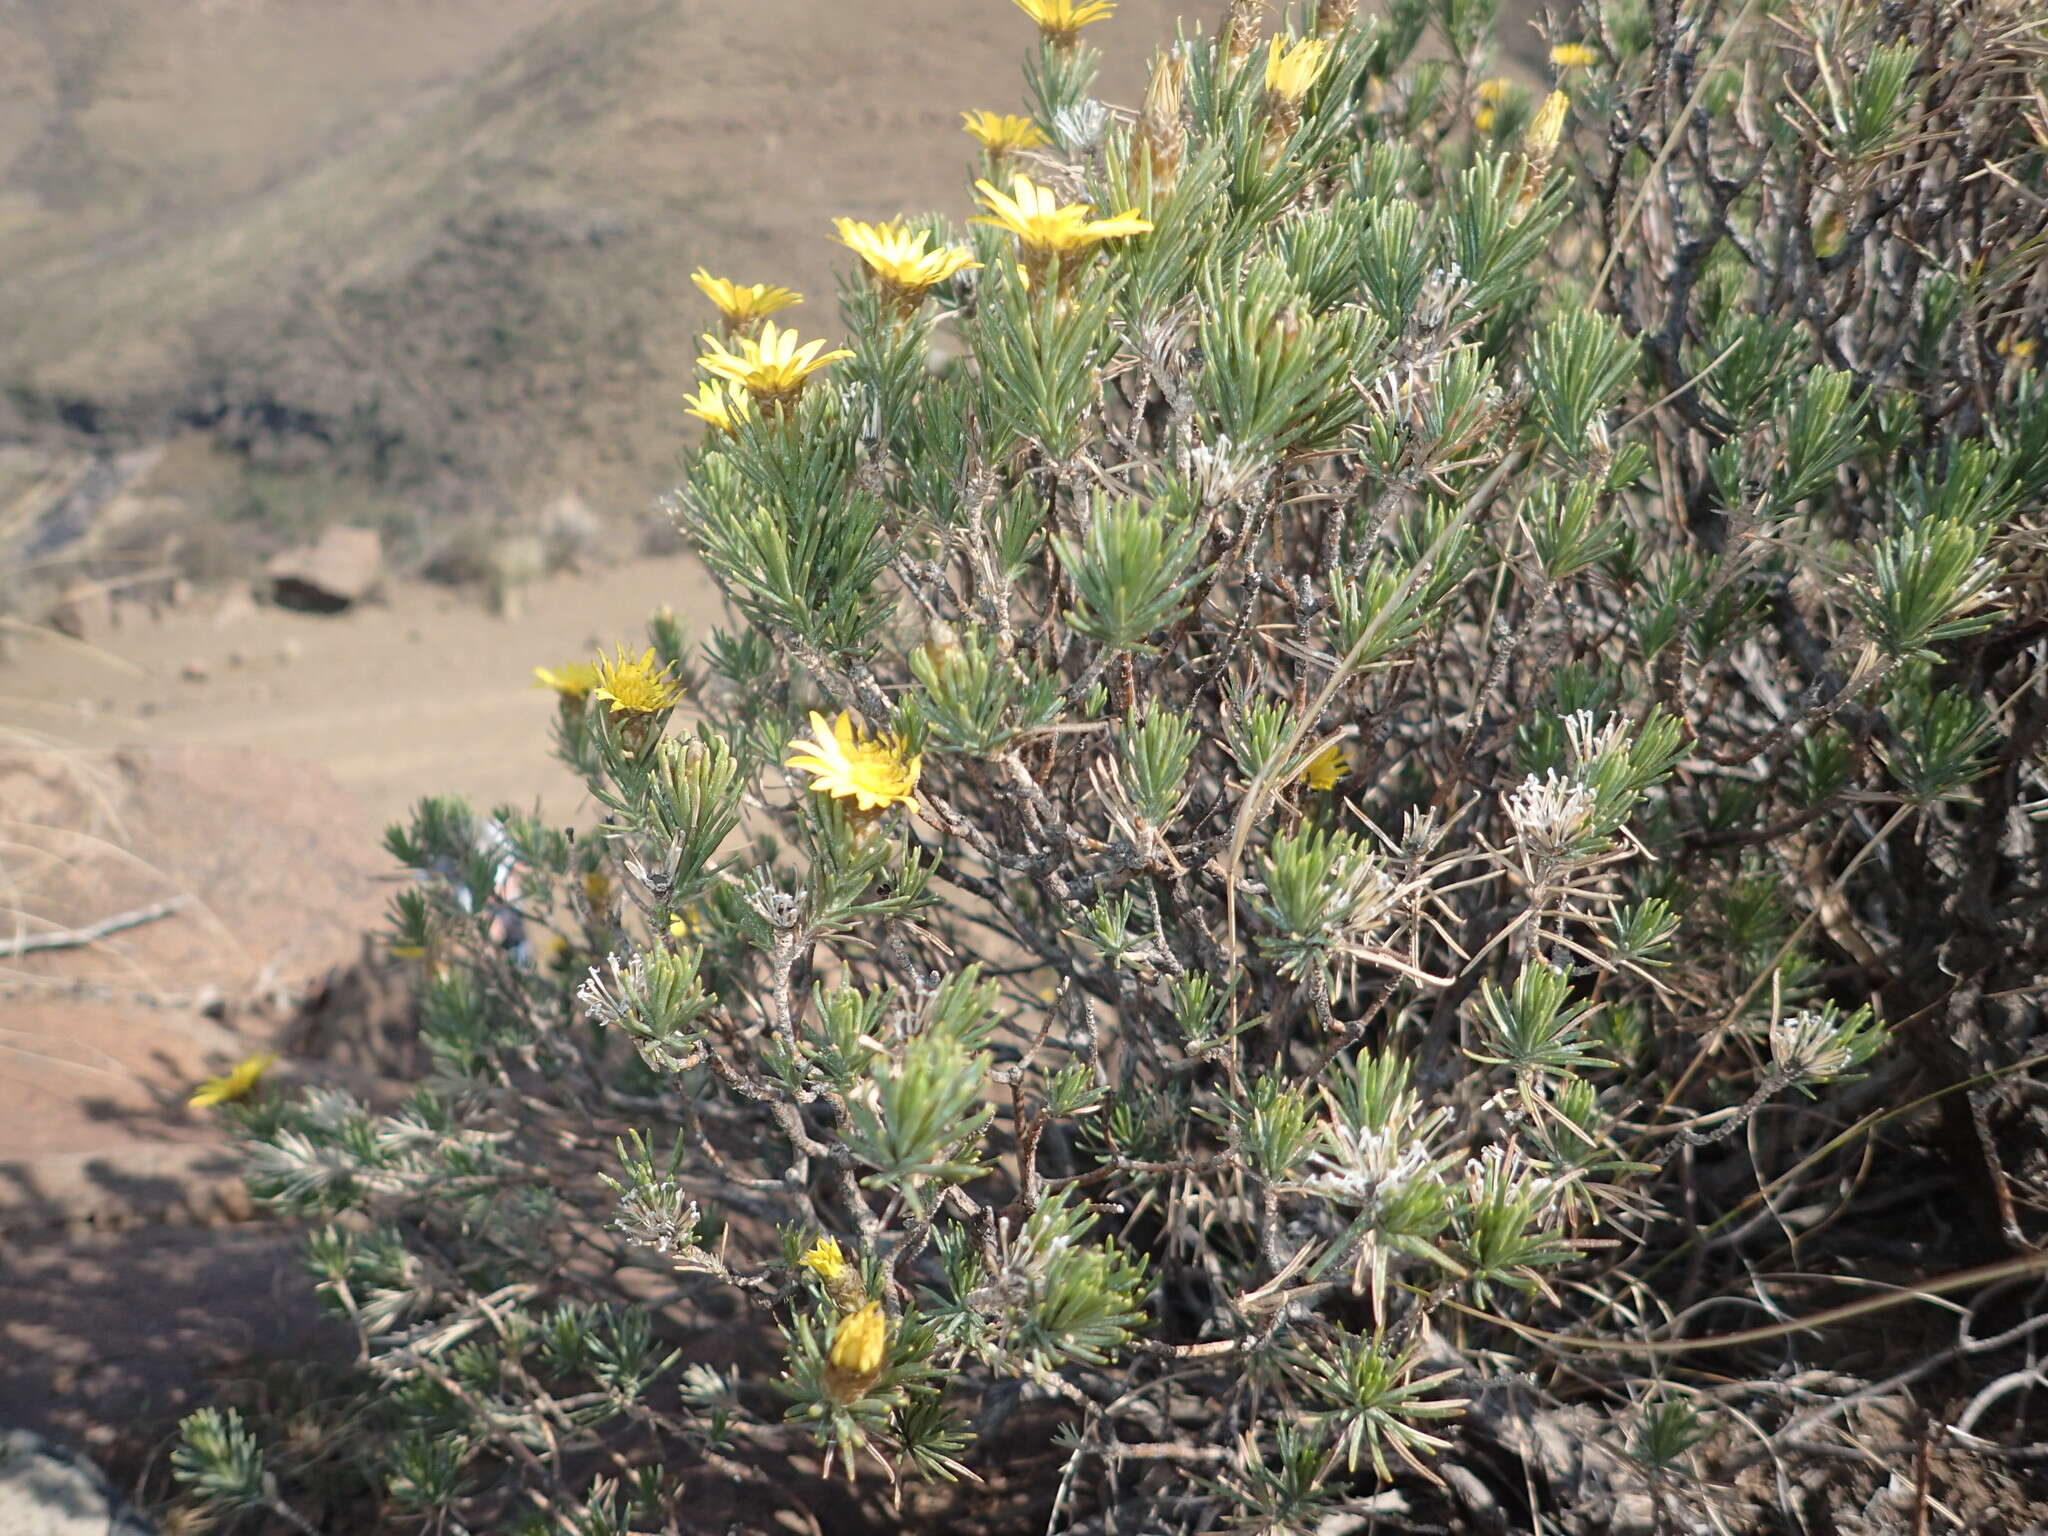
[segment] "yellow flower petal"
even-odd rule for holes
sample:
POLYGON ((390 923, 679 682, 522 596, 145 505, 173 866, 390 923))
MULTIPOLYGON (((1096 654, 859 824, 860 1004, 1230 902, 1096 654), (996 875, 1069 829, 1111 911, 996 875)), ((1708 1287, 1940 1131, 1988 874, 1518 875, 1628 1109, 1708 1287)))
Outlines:
POLYGON ((802 295, 783 286, 766 284, 741 285, 726 279, 714 277, 701 267, 692 274, 692 281, 718 309, 729 325, 744 326, 782 309, 801 302, 802 295))
POLYGON ((823 1281, 830 1282, 845 1272, 848 1266, 842 1250, 834 1237, 820 1236, 799 1259, 799 1263, 809 1269, 823 1281))
POLYGON ((1071 43, 1083 27, 1109 17, 1115 9, 1113 0, 1014 0, 1015 4, 1037 23, 1043 36, 1056 43, 1071 43))
POLYGON ((1287 39, 1276 36, 1270 40, 1268 57, 1265 70, 1265 85, 1267 90, 1291 105, 1298 105, 1305 97, 1323 67, 1329 45, 1318 38, 1306 38, 1290 43, 1287 39))
POLYGON ((816 710, 809 714, 812 736, 793 739, 784 765, 811 774, 811 791, 854 801, 859 811, 871 811, 912 802, 921 769, 921 757, 908 756, 901 740, 889 731, 864 739, 847 711, 830 724, 816 710))
POLYGON ((207 1108, 244 1099, 255 1090, 268 1067, 277 1059, 273 1053, 259 1052, 246 1057, 222 1076, 207 1079, 189 1096, 188 1105, 194 1108, 207 1108))
POLYGON ((614 657, 601 656, 596 664, 598 683, 591 696, 607 704, 613 715, 653 715, 671 708, 681 699, 683 689, 670 675, 668 666, 655 667, 655 651, 650 646, 636 659, 630 659, 622 645, 614 657))
POLYGON ((1334 790, 1342 781, 1349 768, 1349 763, 1340 746, 1333 743, 1308 763, 1303 771, 1303 779, 1312 790, 1323 792, 1334 790))
POLYGON ((888 1324, 879 1300, 874 1300, 842 1320, 834 1332, 828 1357, 831 1365, 851 1377, 872 1379, 880 1371, 886 1351, 888 1324))
POLYGON ((738 422, 752 415, 751 398, 742 387, 729 387, 715 380, 703 384, 695 395, 685 394, 685 414, 702 420, 717 429, 729 434, 735 431, 738 422))
POLYGON ((976 183, 977 194, 989 213, 972 221, 1005 229, 1029 252, 1041 257, 1069 256, 1089 249, 1103 240, 1147 233, 1154 227, 1134 207, 1108 219, 1090 220, 1092 209, 1088 204, 1058 205, 1052 192, 1019 173, 1013 177, 1013 195, 1005 194, 984 180, 976 183))
POLYGON ((800 394, 810 375, 834 362, 854 354, 843 348, 819 356, 823 341, 815 341, 800 348, 796 333, 768 320, 758 338, 744 335, 734 337, 730 348, 717 338, 703 337, 708 351, 698 359, 698 366, 706 372, 745 389, 759 403, 785 402, 800 394))
POLYGON ((991 155, 1002 155, 1044 145, 1049 141, 1033 119, 1013 114, 999 114, 985 110, 961 113, 966 130, 991 155))
POLYGON ((1523 134, 1523 148, 1531 161, 1546 165, 1559 145, 1570 99, 1564 91, 1551 91, 1523 134))
POLYGON ((599 680, 597 667, 591 663, 573 662, 559 668, 535 667, 534 674, 538 685, 552 689, 565 701, 578 704, 597 687, 599 680))
POLYGON ((834 222, 841 242, 858 255, 884 289, 910 308, 932 287, 965 269, 980 266, 966 247, 945 247, 927 251, 930 236, 898 222, 873 225, 842 217, 834 222))

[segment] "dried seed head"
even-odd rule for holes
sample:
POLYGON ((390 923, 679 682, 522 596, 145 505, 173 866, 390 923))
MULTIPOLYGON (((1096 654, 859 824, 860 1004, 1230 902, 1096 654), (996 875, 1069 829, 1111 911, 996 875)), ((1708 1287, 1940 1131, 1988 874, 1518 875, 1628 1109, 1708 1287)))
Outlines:
POLYGON ((1789 1082, 1815 1082, 1842 1075, 1855 1064, 1853 1054, 1845 1045, 1839 1020, 1825 1013, 1808 1010, 1774 1021, 1769 1028, 1769 1044, 1774 1064, 1789 1082))
POLYGON ((1532 774, 1507 798, 1506 809, 1520 846, 1540 865, 1565 857, 1585 837, 1595 805, 1595 795, 1585 786, 1552 770, 1541 779, 1532 774))
POLYGON ((1153 69, 1132 139, 1131 170, 1134 182, 1149 179, 1152 190, 1159 199, 1170 195, 1177 184, 1185 155, 1186 131, 1182 116, 1183 92, 1187 58, 1178 46, 1161 56, 1153 69))
POLYGON ((1089 98, 1055 112, 1051 124, 1054 135, 1060 146, 1068 155, 1078 158, 1093 154, 1099 148, 1110 121, 1110 114, 1106 105, 1098 100, 1089 98))
POLYGON ((1185 473, 1197 488, 1204 507, 1212 508, 1224 505, 1249 491, 1263 480, 1270 466, 1263 456, 1237 449, 1227 436, 1219 435, 1213 445, 1201 445, 1188 450, 1185 473))
POLYGON ((1315 20, 1316 35, 1326 41, 1332 41, 1351 28, 1357 14, 1357 0, 1319 0, 1315 20))
POLYGON ((1266 0, 1229 0, 1222 28, 1222 40, 1227 67, 1234 68, 1249 58, 1257 46, 1266 0))

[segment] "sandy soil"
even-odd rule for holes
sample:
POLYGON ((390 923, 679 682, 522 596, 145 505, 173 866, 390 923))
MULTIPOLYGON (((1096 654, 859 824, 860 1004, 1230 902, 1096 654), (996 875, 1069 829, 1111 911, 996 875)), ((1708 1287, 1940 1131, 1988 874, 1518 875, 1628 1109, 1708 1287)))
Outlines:
MULTIPOLYGON (((808 296, 794 321, 807 332, 836 331, 834 214, 874 219, 927 209, 967 216, 974 147, 960 130, 962 109, 1018 110, 1032 24, 1006 0, 748 0, 82 0, 0 3, 0 387, 0 427, 47 443, 148 442, 198 423, 260 469, 331 475, 397 523, 419 504, 513 518, 572 488, 603 511, 634 512, 664 486, 698 338, 712 316, 688 280, 699 263, 736 278, 792 283, 808 296)), ((1109 100, 1134 100, 1148 53, 1173 36, 1174 0, 1124 0, 1099 39, 1109 100)), ((168 484, 156 489, 205 497, 211 488, 168 484)))
POLYGON ((564 817, 576 810, 582 792, 548 751, 549 694, 535 685, 533 667, 587 657, 600 646, 640 642, 648 615, 668 606, 698 635, 721 621, 716 590, 695 562, 679 554, 582 574, 560 574, 529 587, 517 620, 494 617, 474 593, 421 582, 397 582, 385 598, 336 615, 309 614, 252 602, 244 588, 206 595, 153 619, 135 605, 122 605, 124 624, 85 646, 48 633, 16 638, 12 660, 0 664, 0 729, 33 730, 92 751, 144 743, 248 748, 318 765, 358 797, 377 826, 399 818, 423 794, 456 794, 482 805, 542 803, 564 817))

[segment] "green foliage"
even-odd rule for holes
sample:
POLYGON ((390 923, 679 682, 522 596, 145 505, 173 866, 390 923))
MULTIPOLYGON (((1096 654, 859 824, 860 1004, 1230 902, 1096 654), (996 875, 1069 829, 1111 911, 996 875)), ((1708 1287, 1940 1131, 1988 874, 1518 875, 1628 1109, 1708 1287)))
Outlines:
MULTIPOLYGON (((1159 61, 1147 115, 1097 102, 1093 49, 1043 38, 1027 74, 1047 150, 1014 158, 1051 199, 1043 245, 975 225, 976 261, 912 303, 859 277, 843 297, 850 356, 686 448, 673 511, 744 626, 691 645, 666 617, 647 638, 690 691, 671 719, 560 697, 552 730, 597 808, 588 826, 433 798, 386 840, 410 879, 389 905, 389 949, 415 978, 422 1083, 397 1107, 321 1086, 233 1108, 259 1196, 308 1222, 313 1283, 359 1338, 362 1464, 388 1516, 464 1528, 661 1529, 681 1485, 820 1452, 874 1524, 905 1478, 963 1481, 1062 1454, 1040 1494, 1053 1530, 1317 1530, 1327 1519, 1483 1525, 1500 1510, 1464 1510, 1504 1419, 1568 1411, 1611 1446, 1599 1498, 1648 1497, 1671 1530, 1721 1419, 1827 1435, 1855 1360, 1793 1372, 1810 1290, 1870 1280, 1861 1204, 1960 1175, 1913 1148, 1935 1116, 1964 1113, 1969 1145, 2019 1146, 2048 930, 2040 662, 2048 412, 2035 244, 2044 166, 2022 110, 2026 49, 1974 11, 1926 50, 1871 8, 1659 19, 1633 0, 1558 14, 1595 61, 1557 65, 1573 106, 1554 145, 1537 94, 1486 84, 1490 0, 1399 0, 1367 22, 1330 0, 1307 94, 1289 101, 1204 31, 1159 61), (1981 175, 1929 174, 1964 136, 1981 175), (723 1328, 719 1368, 676 1354, 723 1328)), ((195 1417, 175 1465, 197 1498, 281 1517, 250 1429, 195 1417)), ((1911 1262, 1963 1268, 1974 1207, 1940 1183, 1911 1262)), ((1545 1530, 1610 1518, 1553 1478, 1513 1492, 1545 1530)), ((1727 1529, 1777 1520, 1731 1477, 1727 1529)))
POLYGON ((1427 1375, 1416 1375, 1412 1355, 1395 1352, 1381 1334, 1340 1337, 1330 1354, 1310 1356, 1300 1374, 1308 1391, 1324 1406, 1321 1419, 1336 1446, 1344 1452, 1346 1469, 1356 1472, 1363 1456, 1383 1482, 1393 1476, 1389 1455, 1409 1467, 1422 1470, 1425 1456, 1449 1443, 1419 1425, 1456 1417, 1465 1400, 1427 1395, 1457 1374, 1450 1369, 1427 1375))
POLYGON ((1125 651, 1143 648, 1147 638, 1175 617, 1196 578, 1201 531, 1192 526, 1176 526, 1166 511, 1133 500, 1095 501, 1089 510, 1085 529, 1079 540, 1056 539, 1057 556, 1072 583, 1077 602, 1068 619, 1074 631, 1097 641, 1108 651, 1125 651))
POLYGON ((1560 316, 1530 340, 1527 367, 1533 398, 1533 422, 1545 441, 1546 448, 1566 463, 1582 462, 1596 449, 1607 449, 1607 436, 1598 415, 1612 402, 1634 371, 1636 347, 1617 321, 1604 316, 1572 313, 1560 316))
POLYGON ((263 1506, 266 1495, 266 1478, 262 1451, 244 1425, 240 1412, 208 1407, 196 1411, 179 1422, 179 1443, 171 1452, 172 1475, 202 1501, 235 1512, 263 1506))
POLYGON ((920 704, 938 741, 948 748, 979 758, 995 754, 1017 737, 1043 729, 1057 718, 1062 708, 1056 681, 1034 672, 1024 659, 1001 656, 997 642, 980 628, 970 628, 958 637, 929 643, 913 652, 909 664, 924 690, 920 704))
POLYGON ((1189 725, 1178 715, 1154 712, 1125 732, 1122 756, 1123 778, 1136 811, 1152 826, 1162 826, 1171 822, 1186 800, 1185 780, 1197 742, 1189 725))
POLYGON ((1569 1004, 1570 980, 1566 972, 1538 961, 1525 965, 1509 995, 1489 982, 1482 983, 1481 1003, 1486 1038, 1493 1054, 1470 1052, 1477 1060, 1510 1068, 1519 1074, 1560 1074, 1613 1064, 1591 1054, 1591 1045, 1580 1035, 1580 1026, 1592 1006, 1588 1003, 1569 1004))

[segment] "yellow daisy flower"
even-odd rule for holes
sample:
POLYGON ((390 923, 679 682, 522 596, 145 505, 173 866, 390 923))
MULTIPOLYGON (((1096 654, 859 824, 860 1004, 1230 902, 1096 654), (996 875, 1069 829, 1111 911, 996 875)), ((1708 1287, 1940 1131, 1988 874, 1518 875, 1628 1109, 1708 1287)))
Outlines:
POLYGON ((844 1318, 835 1329, 828 1351, 826 1386, 834 1398, 843 1403, 851 1402, 863 1395, 881 1373, 886 1353, 888 1322, 879 1300, 873 1300, 844 1318))
POLYGON ((1112 0, 1013 0, 1038 26, 1043 37, 1057 45, 1070 46, 1082 28, 1109 17, 1116 7, 1112 0))
POLYGON ((1276 36, 1270 40, 1265 72, 1265 87, 1268 92, 1290 106, 1299 106, 1323 68, 1329 45, 1317 38, 1306 38, 1290 43, 1285 38, 1276 36))
POLYGON ((921 769, 921 757, 907 757, 903 743, 894 733, 884 732, 868 739, 859 734, 851 714, 843 711, 830 725, 818 711, 809 712, 812 737, 792 740, 785 765, 812 774, 812 791, 855 801, 858 809, 865 812, 911 802, 921 769))
POLYGON ((1014 114, 999 114, 986 110, 961 113, 965 130, 992 156, 1005 156, 1024 149, 1042 146, 1048 143, 1047 137, 1032 118, 1014 114))
POLYGON ((737 422, 752 415, 751 401, 746 392, 738 387, 729 388, 715 380, 703 384, 695 394, 684 394, 685 414, 704 421, 717 430, 730 434, 736 431, 737 422))
POLYGON ((701 266, 692 276, 692 280, 720 312, 728 327, 735 330, 747 327, 777 311, 802 302, 802 295, 784 286, 765 284, 744 285, 713 276, 701 266))
POLYGON ((718 339, 706 335, 703 339, 710 350, 698 359, 698 366, 706 372, 746 389, 757 405, 781 407, 798 397, 810 375, 838 360, 853 356, 852 351, 842 348, 820 354, 826 343, 820 339, 800 344, 796 331, 779 328, 772 319, 766 322, 758 340, 744 335, 734 337, 735 350, 728 350, 718 339))
POLYGON ((553 689, 565 706, 579 706, 599 684, 598 666, 587 662, 571 662, 559 668, 537 667, 533 668, 536 685, 553 689))
POLYGON ((1497 105, 1505 100, 1512 88, 1512 82, 1504 77, 1496 77, 1480 82, 1474 89, 1475 96, 1480 102, 1490 105, 1497 105))
POLYGON ((897 221, 876 225, 841 217, 834 222, 840 241, 860 257, 885 291, 903 310, 913 309, 933 286, 965 269, 979 266, 968 248, 953 245, 927 251, 930 235, 897 221))
POLYGON ((1147 233, 1154 227, 1133 208, 1107 219, 1091 219, 1092 207, 1086 204, 1060 205, 1053 193, 1019 172, 1012 180, 1015 197, 1006 195, 984 180, 975 183, 979 199, 991 212, 972 221, 1007 230, 1016 237, 1028 255, 1041 260, 1055 256, 1065 257, 1089 250, 1100 241, 1147 233))
POLYGON ((1995 348, 1998 353, 2021 365, 2031 363, 2036 351, 2036 343, 2033 338, 2026 336, 2013 336, 2009 335, 2001 339, 1995 348))
POLYGON ((246 1098, 255 1090, 267 1069, 277 1059, 273 1053, 259 1052, 246 1057, 223 1075, 205 1079, 187 1100, 191 1108, 208 1108, 246 1098))
POLYGON ((592 691, 594 697, 606 703, 613 715, 653 715, 671 708, 681 699, 683 689, 668 673, 668 667, 655 667, 655 650, 650 646, 636 659, 630 658, 622 645, 614 657, 600 657, 596 665, 598 684, 592 691))
POLYGON ((1565 70, 1593 68, 1599 61, 1599 53, 1592 47, 1584 43, 1573 42, 1559 44, 1550 50, 1549 58, 1553 66, 1565 70))
POLYGON ((1339 745, 1334 742, 1309 762, 1303 772, 1304 780, 1311 789, 1320 792, 1332 791, 1341 783, 1349 768, 1348 761, 1339 745))
POLYGON ((809 1269, 823 1281, 830 1282, 845 1272, 847 1265, 843 1252, 835 1238, 825 1235, 815 1240, 799 1259, 800 1264, 809 1269))

